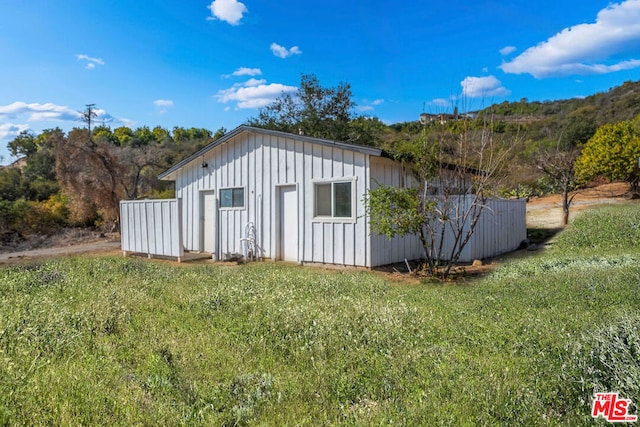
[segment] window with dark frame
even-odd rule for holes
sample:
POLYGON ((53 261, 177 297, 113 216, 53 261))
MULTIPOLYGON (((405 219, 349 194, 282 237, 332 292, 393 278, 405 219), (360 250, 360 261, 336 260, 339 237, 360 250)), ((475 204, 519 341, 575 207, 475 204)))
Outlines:
POLYGON ((352 182, 348 182, 340 182, 318 183, 314 184, 315 198, 315 217, 338 218, 353 218, 352 205, 352 182))
POLYGON ((220 189, 220 208, 244 208, 244 188, 240 187, 241 188, 236 188, 220 189))

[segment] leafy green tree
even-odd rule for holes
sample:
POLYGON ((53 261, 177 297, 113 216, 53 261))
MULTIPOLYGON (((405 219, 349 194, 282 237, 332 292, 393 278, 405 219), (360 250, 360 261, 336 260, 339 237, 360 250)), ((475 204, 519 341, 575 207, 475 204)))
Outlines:
POLYGON ((183 143, 189 140, 190 136, 189 137, 189 132, 184 128, 183 127, 175 126, 173 129, 172 133, 172 137, 175 142, 179 144, 183 143))
POLYGON ((0 200, 3 200, 12 202, 23 196, 28 190, 28 185, 22 178, 22 174, 19 168, 13 167, 8 168, 0 168, 0 200))
POLYGON ((136 141, 136 145, 144 145, 144 146, 148 145, 155 140, 155 136, 151 130, 147 126, 143 126, 135 129, 134 134, 134 138, 136 141))
POLYGON ((114 134, 109 126, 102 125, 94 127, 92 134, 94 139, 107 141, 114 145, 120 145, 120 142, 116 135, 114 134))
POLYGON ((577 109, 570 113, 562 122, 562 130, 563 134, 562 139, 572 146, 582 145, 588 141, 593 136, 597 129, 596 119, 597 111, 594 106, 585 106, 577 109))
POLYGON ((161 126, 157 126, 152 129, 152 130, 155 140, 158 143, 163 143, 167 142, 171 140, 171 136, 169 131, 161 126))
POLYGON ((220 127, 214 134, 212 138, 214 139, 212 140, 216 140, 220 138, 226 134, 227 133, 227 129, 224 127, 220 127))
POLYGON ((114 136, 119 140, 117 145, 124 146, 128 145, 134 137, 134 133, 133 133, 132 129, 126 126, 122 126, 117 128, 113 131, 114 136))
POLYGON ((205 128, 197 128, 193 127, 187 130, 188 139, 191 140, 207 140, 211 138, 211 131, 205 128))
POLYGON ((576 161, 576 174, 579 182, 585 183, 599 176, 605 177, 611 180, 620 180, 628 182, 633 191, 638 191, 640 176, 638 168, 638 163, 640 156, 640 116, 632 121, 625 121, 612 124, 607 124, 599 127, 594 135, 585 145, 581 155, 576 161))
POLYGON ((344 141, 349 141, 349 126, 353 116, 353 109, 356 105, 352 100, 351 86, 347 83, 341 83, 335 87, 323 87, 316 76, 312 74, 302 74, 299 89, 295 95, 284 94, 274 102, 261 110, 258 117, 249 119, 248 125, 294 133, 302 133, 309 136, 344 141))
POLYGON ((390 135, 391 131, 385 124, 376 117, 359 116, 351 121, 349 125, 348 136, 348 142, 362 145, 366 145, 378 147, 382 146, 390 135))
POLYGON ((58 192, 59 188, 56 181, 55 172, 55 159, 52 146, 48 141, 47 135, 59 131, 59 130, 46 130, 36 137, 31 132, 22 132, 12 141, 8 145, 13 155, 24 158, 24 165, 21 169, 13 168, 0 175, 0 187, 5 187, 5 190, 0 191, 0 197, 10 201, 20 197, 28 201, 33 200, 39 201, 48 199, 52 195, 58 192), (7 184, 11 189, 6 188, 7 184))
POLYGON ((11 141, 7 145, 12 156, 17 157, 26 157, 37 152, 37 143, 36 138, 32 132, 28 131, 23 131, 11 141))

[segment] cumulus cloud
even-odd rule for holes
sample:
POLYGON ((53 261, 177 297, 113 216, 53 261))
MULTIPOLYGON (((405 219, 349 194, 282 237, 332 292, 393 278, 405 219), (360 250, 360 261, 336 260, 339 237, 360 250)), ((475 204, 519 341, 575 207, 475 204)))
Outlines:
MULTIPOLYGON (((67 107, 49 103, 42 104, 36 103, 14 102, 14 103, 0 107, 0 119, 19 120, 29 122, 69 121, 72 122, 77 122, 82 120, 82 113, 67 107)), ((115 119, 103 109, 95 109, 91 110, 96 114, 95 123, 111 123, 115 119)))
POLYGON ((618 4, 612 4, 599 12, 595 23, 577 25, 564 29, 547 40, 527 49, 513 60, 503 63, 500 67, 505 73, 520 74, 527 73, 537 78, 574 75, 601 74, 640 67, 640 60, 628 57, 633 53, 637 53, 640 42, 640 0, 628 0, 618 4), (626 55, 626 60, 606 61, 611 58, 619 58, 626 55))
POLYGON ((230 88, 219 91, 214 97, 221 103, 235 102, 238 109, 262 108, 274 102, 280 96, 285 93, 295 92, 298 88, 293 86, 289 86, 277 83, 266 84, 266 80, 251 79, 243 84, 237 84, 230 88))
POLYGON ((21 124, 5 123, 0 125, 0 139, 5 139, 12 138, 20 134, 20 133, 29 129, 29 126, 26 124, 21 124))
POLYGON ((245 82, 243 85, 247 87, 264 85, 266 82, 266 80, 264 79, 254 79, 252 78, 245 82))
POLYGON ((360 105, 362 106, 357 106, 356 109, 361 112, 366 112, 375 110, 373 109, 375 108, 371 105, 360 105))
POLYGON ((442 98, 438 98, 434 99, 428 104, 440 107, 448 107, 452 105, 452 102, 453 101, 442 98))
POLYGON ((503 87, 502 83, 495 76, 491 75, 492 76, 480 77, 467 76, 460 84, 461 84, 463 90, 462 95, 469 98, 478 98, 502 96, 506 96, 510 94, 510 91, 503 87))
POLYGON ((123 126, 124 126, 128 127, 132 129, 136 127, 137 127, 138 122, 130 119, 124 118, 120 118, 116 120, 116 122, 123 126))
POLYGON ((365 99, 364 101, 363 99, 363 105, 359 105, 355 108, 359 111, 362 112, 374 111, 375 107, 380 105, 384 103, 385 99, 378 99, 371 101, 365 99))
POLYGON ((506 56, 516 51, 517 50, 516 47, 512 46, 506 46, 499 50, 500 55, 506 56))
POLYGON ((240 67, 232 73, 232 76, 254 76, 261 75, 262 73, 261 69, 257 68, 240 67))
POLYGON ((270 46, 271 51, 274 55, 283 59, 293 55, 297 55, 302 53, 298 46, 294 46, 288 49, 274 42, 270 46))
POLYGON ((16 118, 25 116, 27 121, 48 121, 52 120, 59 121, 71 121, 78 120, 83 116, 79 112, 65 106, 61 106, 51 103, 39 104, 41 103, 34 103, 28 104, 24 102, 15 102, 5 106, 0 106, 0 117, 16 118))
POLYGON ((172 107, 174 104, 172 100, 159 99, 154 101, 154 105, 158 106, 159 107, 172 107))
POLYGON ((86 61, 86 65, 85 68, 90 70, 95 68, 96 64, 100 65, 104 65, 104 63, 103 59, 99 58, 90 57, 90 56, 83 54, 77 54, 76 56, 77 60, 79 60, 86 61))
POLYGON ((172 100, 160 99, 158 99, 153 102, 155 106, 159 108, 159 114, 163 114, 166 113, 169 107, 173 107, 174 104, 172 100))
POLYGON ((217 19, 228 23, 232 25, 238 25, 243 17, 244 13, 248 12, 248 10, 244 4, 236 0, 215 0, 207 7, 210 9, 212 16, 207 18, 209 20, 213 20, 217 19))

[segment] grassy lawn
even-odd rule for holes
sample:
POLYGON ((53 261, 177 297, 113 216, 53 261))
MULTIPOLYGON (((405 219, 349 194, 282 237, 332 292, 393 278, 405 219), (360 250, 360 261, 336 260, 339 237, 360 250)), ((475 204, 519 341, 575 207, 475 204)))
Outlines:
POLYGON ((256 263, 236 268, 207 265, 177 266, 137 259, 80 257, 0 269, 0 425, 335 425, 580 425, 592 423, 589 404, 594 391, 617 391, 637 404, 640 398, 640 211, 637 203, 585 212, 557 240, 552 250, 507 265, 469 285, 429 284, 409 286, 391 283, 375 273, 330 271, 269 263, 256 263))

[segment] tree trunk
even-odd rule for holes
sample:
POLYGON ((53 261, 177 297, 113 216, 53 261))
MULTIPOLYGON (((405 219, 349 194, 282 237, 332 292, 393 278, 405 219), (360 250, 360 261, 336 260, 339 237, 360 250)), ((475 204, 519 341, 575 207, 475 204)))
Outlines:
POLYGON ((569 190, 568 186, 565 186, 563 190, 563 196, 562 207, 563 211, 562 224, 564 225, 568 225, 569 215, 569 208, 570 204, 569 197, 569 190))

